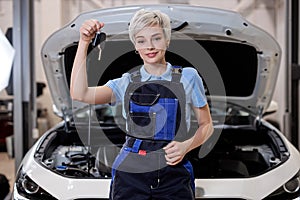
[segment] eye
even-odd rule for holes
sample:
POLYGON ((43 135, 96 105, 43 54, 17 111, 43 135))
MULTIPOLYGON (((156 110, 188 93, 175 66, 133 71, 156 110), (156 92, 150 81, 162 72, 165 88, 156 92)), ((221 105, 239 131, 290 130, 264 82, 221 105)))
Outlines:
POLYGON ((154 40, 156 41, 160 41, 161 39, 161 37, 155 37, 154 40))
POLYGON ((137 40, 138 45, 139 44, 142 44, 146 41, 142 40, 137 40))

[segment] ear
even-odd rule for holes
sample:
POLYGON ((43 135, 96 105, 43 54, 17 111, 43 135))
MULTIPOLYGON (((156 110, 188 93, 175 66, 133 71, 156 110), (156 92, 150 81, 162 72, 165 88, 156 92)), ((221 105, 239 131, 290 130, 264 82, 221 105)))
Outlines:
POLYGON ((170 41, 169 39, 166 43, 166 47, 169 48, 170 42, 170 41))

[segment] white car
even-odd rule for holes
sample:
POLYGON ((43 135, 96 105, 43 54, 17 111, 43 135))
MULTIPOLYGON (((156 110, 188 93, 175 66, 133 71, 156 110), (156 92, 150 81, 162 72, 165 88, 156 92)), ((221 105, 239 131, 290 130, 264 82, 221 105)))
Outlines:
MULTIPOLYGON (((214 135, 203 145, 188 154, 194 169, 196 189, 196 199, 278 199, 282 200, 299 199, 300 193, 300 155, 296 148, 290 143, 279 129, 262 118, 272 98, 281 58, 281 50, 278 44, 269 34, 247 21, 240 15, 234 12, 194 6, 176 5, 143 5, 103 9, 81 14, 69 24, 51 35, 43 46, 41 54, 45 71, 54 102, 55 111, 64 120, 46 132, 28 152, 20 165, 14 187, 13 198, 18 199, 68 200, 75 199, 108 199, 111 177, 111 165, 124 141, 124 122, 118 105, 88 105, 71 100, 69 92, 70 74, 79 39, 79 28, 85 20, 93 18, 105 23, 103 30, 106 35, 106 41, 96 43, 95 48, 91 43, 87 61, 89 85, 99 85, 128 71, 142 63, 136 54, 128 36, 128 23, 135 12, 140 9, 158 9, 170 15, 173 32, 171 44, 167 51, 167 60, 174 65, 195 67, 204 81, 214 124, 214 135)), ((195 129, 195 121, 192 121, 191 132, 195 129)))

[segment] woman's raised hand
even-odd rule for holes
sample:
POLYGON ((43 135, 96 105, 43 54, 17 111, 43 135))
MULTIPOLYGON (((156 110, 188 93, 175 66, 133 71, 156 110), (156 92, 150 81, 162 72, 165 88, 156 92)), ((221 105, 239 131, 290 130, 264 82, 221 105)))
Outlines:
POLYGON ((97 20, 93 19, 89 19, 84 22, 80 28, 80 39, 84 41, 89 42, 94 38, 96 33, 104 26, 104 23, 100 22, 97 20))

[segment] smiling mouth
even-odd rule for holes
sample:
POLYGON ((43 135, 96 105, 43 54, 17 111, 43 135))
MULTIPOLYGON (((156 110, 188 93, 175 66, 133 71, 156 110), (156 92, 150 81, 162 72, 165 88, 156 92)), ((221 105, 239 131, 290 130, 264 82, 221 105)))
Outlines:
POLYGON ((156 56, 157 54, 157 52, 153 52, 151 53, 147 53, 146 56, 150 58, 152 58, 156 56))

